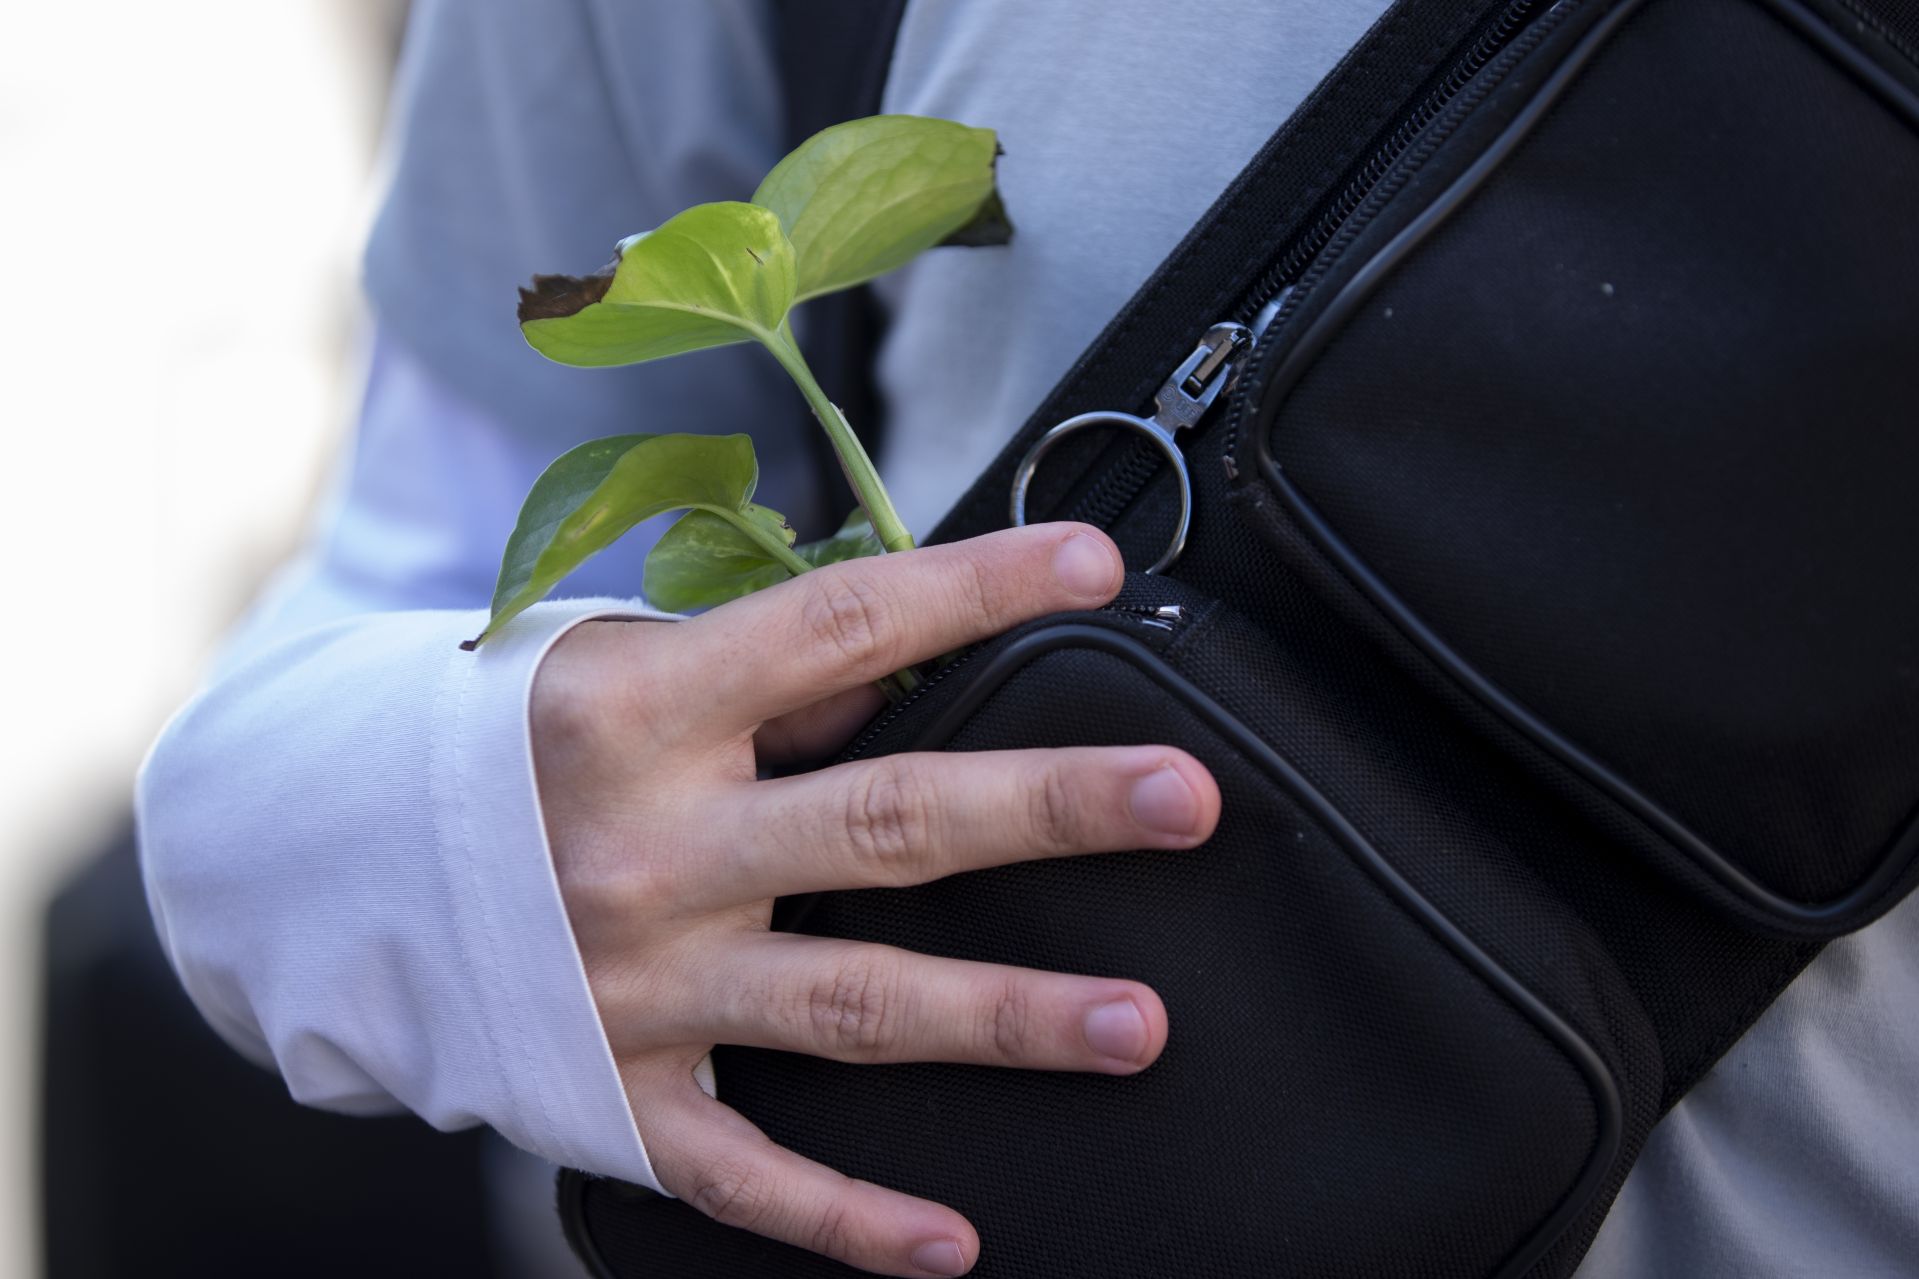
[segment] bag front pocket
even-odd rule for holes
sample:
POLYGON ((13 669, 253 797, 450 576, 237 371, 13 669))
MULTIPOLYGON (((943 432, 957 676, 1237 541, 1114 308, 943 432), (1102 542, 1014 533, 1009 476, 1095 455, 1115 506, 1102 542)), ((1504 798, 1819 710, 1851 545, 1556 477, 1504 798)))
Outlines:
POLYGON ((1331 579, 1407 659, 1435 672, 1491 718, 1543 775, 1667 872, 1743 918, 1806 937, 1855 928, 1899 897, 1919 846, 1919 499, 1919 97, 1792 0, 1648 0, 1618 5, 1494 129, 1462 130, 1315 267, 1289 321, 1268 336, 1244 410, 1242 486, 1265 485, 1252 517, 1296 562, 1331 579))
MULTIPOLYGON (((1492 894, 1520 920, 1507 938, 1472 935, 1414 890, 1395 863, 1443 850, 1380 846, 1358 817, 1338 810, 1270 743, 1259 721, 1323 715, 1284 703, 1254 654, 1264 643, 1246 624, 1168 582, 1152 582, 1153 601, 1033 625, 968 655, 866 744, 867 752, 1169 742, 1195 753, 1221 782, 1225 813, 1217 836, 1198 851, 1132 853, 1025 863, 909 889, 825 894, 783 911, 783 926, 967 959, 1140 978, 1161 993, 1174 1028, 1165 1056, 1138 1077, 1116 1078, 937 1065, 867 1067, 737 1048, 715 1054, 720 1094, 780 1142, 852 1175, 950 1203, 970 1216, 987 1242, 977 1274, 985 1277, 1521 1274, 1606 1190, 1618 1154, 1649 1125, 1660 1083, 1649 1030, 1588 932, 1493 846, 1461 827, 1442 852, 1481 860, 1492 894)), ((838 1275, 842 1268, 707 1222, 686 1206, 659 1201, 622 1227, 659 1275, 838 1275)), ((1384 776, 1358 787, 1387 799, 1399 784, 1384 776)))

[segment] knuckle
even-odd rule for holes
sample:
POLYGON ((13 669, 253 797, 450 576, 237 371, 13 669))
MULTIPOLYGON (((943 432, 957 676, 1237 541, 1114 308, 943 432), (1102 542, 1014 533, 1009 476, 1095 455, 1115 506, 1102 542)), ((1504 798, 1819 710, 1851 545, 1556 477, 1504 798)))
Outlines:
POLYGON ((848 844, 867 882, 880 887, 910 882, 918 851, 926 847, 932 824, 931 806, 922 786, 918 785, 906 770, 896 764, 881 763, 864 771, 859 780, 849 789, 844 824, 848 844))
POLYGON ((593 697, 572 669, 544 666, 536 676, 529 708, 531 736, 538 759, 549 767, 569 767, 573 761, 596 748, 607 726, 604 700, 593 697))
POLYGON ((806 1012, 816 1041, 829 1050, 855 1056, 873 1052, 883 1044, 890 1028, 897 992, 898 975, 895 966, 865 956, 848 959, 809 991, 806 1012))
POLYGON ((607 934, 614 935, 642 916, 649 899, 643 887, 635 882, 635 877, 606 846, 603 840, 585 840, 573 832, 550 840, 552 860, 561 900, 573 928, 593 940, 607 934))
POLYGON ((698 1174, 687 1198, 698 1210, 721 1224, 751 1230, 764 1218, 770 1206, 770 1191, 763 1173, 748 1163, 727 1159, 707 1164, 698 1174))
POLYGON ((1080 810, 1065 772, 1058 765, 1048 765, 1039 770, 1029 791, 1029 823, 1038 847, 1043 850, 1072 850, 1082 839, 1082 823, 1080 810))
POLYGON ((821 579, 802 607, 802 624, 808 637, 850 667, 863 667, 879 661, 893 648, 898 623, 879 590, 855 572, 818 575, 821 579))
POLYGON ((984 556, 975 553, 967 555, 964 561, 965 570, 962 587, 969 616, 997 621, 1005 611, 1002 594, 997 585, 999 576, 984 556))
POLYGON ((1032 1002, 1022 983, 1015 978, 1009 978, 1001 987, 991 1005, 986 1023, 990 1038, 990 1049, 998 1059, 1016 1062, 1030 1059, 1032 1055, 1034 1027, 1032 1002))
POLYGON ((838 1261, 850 1261, 855 1253, 855 1232, 852 1212, 845 1203, 833 1202, 826 1206, 809 1235, 808 1246, 811 1251, 838 1261))
POLYGON ((659 704, 656 669, 668 635, 644 624, 598 618, 566 631, 537 667, 529 713, 536 736, 548 735, 557 742, 594 744, 604 739, 623 735, 631 726, 634 711, 645 706, 657 718, 659 704))
POLYGON ((636 856, 618 832, 601 829, 597 825, 590 831, 569 830, 567 839, 549 841, 557 845, 553 857, 556 880, 569 909, 616 917, 627 917, 636 908, 645 906, 659 890, 660 869, 649 856, 636 856))
POLYGON ((551 859, 561 899, 575 930, 622 940, 621 951, 632 949, 633 932, 638 922, 660 916, 685 885, 676 866, 692 859, 678 818, 650 809, 617 808, 577 817, 564 812, 550 814, 547 822, 551 859), (642 844, 631 837, 632 828, 647 829, 651 838, 642 844))

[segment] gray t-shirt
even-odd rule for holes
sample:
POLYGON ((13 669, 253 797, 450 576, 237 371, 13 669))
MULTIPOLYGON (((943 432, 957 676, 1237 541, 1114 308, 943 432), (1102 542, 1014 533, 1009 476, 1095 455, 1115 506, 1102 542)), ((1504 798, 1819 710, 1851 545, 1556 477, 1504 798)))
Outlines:
MULTIPOLYGON (((894 58, 885 109, 947 116, 998 128, 1006 150, 999 176, 1020 234, 1006 251, 931 254, 882 284, 892 323, 879 361, 890 426, 882 470, 909 524, 928 529, 1259 146, 1377 16, 1384 0, 1188 0, 1175 6, 1146 0, 910 0, 894 58)), ((653 368, 589 376, 528 360, 511 316, 512 289, 536 271, 591 269, 618 239, 699 200, 746 197, 782 148, 764 12, 754 1, 426 0, 415 26, 393 191, 368 251, 368 283, 385 337, 404 344, 456 393, 486 408, 503 431, 551 440, 551 455, 591 435, 703 422, 727 429, 798 418, 771 362, 722 351, 653 368)), ((1919 1273, 1919 897, 1860 934, 1830 946, 1684 1101, 1659 1124, 1580 1272, 1584 1276, 1887 1276, 1919 1273)), ((791 433, 762 432, 765 501, 798 511, 807 463, 791 433)))

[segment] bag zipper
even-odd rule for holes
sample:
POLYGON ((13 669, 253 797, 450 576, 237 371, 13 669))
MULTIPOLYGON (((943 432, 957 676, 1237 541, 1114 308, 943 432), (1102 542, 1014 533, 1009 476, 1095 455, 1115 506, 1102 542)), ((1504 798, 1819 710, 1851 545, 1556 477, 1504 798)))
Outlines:
POLYGON ((1368 194, 1382 181, 1417 138, 1522 29, 1543 0, 1515 0, 1450 71, 1440 86, 1397 126, 1389 139, 1368 161, 1317 222, 1250 288, 1233 318, 1249 325, 1262 308, 1276 309, 1283 302, 1285 290, 1297 282, 1320 252, 1331 242, 1342 224, 1360 208, 1368 194))
POLYGON ((953 672, 966 664, 977 650, 977 646, 964 650, 955 658, 922 679, 908 694, 884 709, 851 744, 844 748, 839 757, 841 761, 854 759, 889 726, 953 672))
POLYGON ((1156 605, 1143 605, 1109 604, 1098 611, 1138 617, 1141 624, 1171 632, 1186 620, 1183 606, 1176 604, 1156 605))
MULTIPOLYGON (((842 761, 854 759, 902 715, 954 672, 967 664, 981 646, 976 644, 927 676, 907 695, 882 711, 853 742, 844 749, 839 757, 842 761)), ((1175 631, 1188 620, 1187 610, 1177 603, 1164 605, 1113 603, 1092 611, 1096 613, 1126 617, 1145 627, 1169 634, 1175 631)))
MULTIPOLYGON (((1536 45, 1579 0, 1558 0, 1535 21, 1546 0, 1513 0, 1447 73, 1441 83, 1409 113, 1306 233, 1292 242, 1242 295, 1229 320, 1209 325, 1204 339, 1176 368, 1155 397, 1162 403, 1171 395, 1212 404, 1221 388, 1228 393, 1234 427, 1224 457, 1229 478, 1238 475, 1232 456, 1246 397, 1243 372, 1296 310, 1305 290, 1325 270, 1311 271, 1358 213, 1370 212, 1374 194, 1418 140, 1503 51, 1517 49, 1508 65, 1536 45)), ((1139 441, 1076 503, 1066 518, 1108 527, 1139 495, 1161 468, 1161 454, 1150 443, 1139 441)), ((1455 121, 1428 141, 1430 148, 1450 133, 1455 121)))

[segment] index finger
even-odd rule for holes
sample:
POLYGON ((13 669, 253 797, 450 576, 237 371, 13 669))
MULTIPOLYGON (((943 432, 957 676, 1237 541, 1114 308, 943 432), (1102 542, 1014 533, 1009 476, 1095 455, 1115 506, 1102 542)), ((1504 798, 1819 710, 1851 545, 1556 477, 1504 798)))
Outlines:
POLYGON ((1104 533, 1086 524, 1056 523, 1009 529, 960 542, 828 565, 674 627, 671 636, 667 678, 694 681, 703 689, 704 721, 723 735, 741 732, 780 715, 1052 612, 1098 607, 1116 595, 1125 571, 1119 553, 1104 533))

